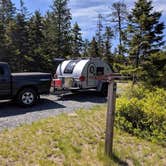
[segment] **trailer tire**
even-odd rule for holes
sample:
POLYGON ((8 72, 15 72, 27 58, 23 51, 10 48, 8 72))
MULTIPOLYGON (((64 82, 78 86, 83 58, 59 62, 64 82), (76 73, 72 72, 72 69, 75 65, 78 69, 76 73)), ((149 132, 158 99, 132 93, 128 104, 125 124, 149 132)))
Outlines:
POLYGON ((37 93, 34 89, 30 88, 26 88, 22 90, 18 93, 17 98, 17 103, 22 106, 25 107, 29 107, 34 105, 35 104, 36 104, 38 97, 37 93))
POLYGON ((106 97, 108 94, 108 83, 104 83, 102 86, 101 91, 100 92, 102 96, 106 97))

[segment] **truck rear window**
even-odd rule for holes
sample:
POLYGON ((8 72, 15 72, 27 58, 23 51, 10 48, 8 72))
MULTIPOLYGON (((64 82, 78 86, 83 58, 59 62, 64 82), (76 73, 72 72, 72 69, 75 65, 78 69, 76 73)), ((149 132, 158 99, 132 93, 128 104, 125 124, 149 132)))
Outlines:
POLYGON ((65 74, 72 74, 74 69, 76 65, 80 60, 73 60, 69 62, 66 67, 64 71, 65 74))

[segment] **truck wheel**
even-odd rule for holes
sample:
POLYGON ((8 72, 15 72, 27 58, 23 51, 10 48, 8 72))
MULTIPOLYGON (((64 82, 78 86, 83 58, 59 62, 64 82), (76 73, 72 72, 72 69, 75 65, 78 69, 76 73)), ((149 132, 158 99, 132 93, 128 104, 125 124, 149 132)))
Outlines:
POLYGON ((109 84, 105 83, 102 85, 101 91, 101 95, 105 97, 108 95, 108 85, 109 84))
POLYGON ((24 89, 20 91, 17 98, 18 104, 20 104, 22 106, 28 107, 34 105, 36 103, 37 99, 37 95, 36 91, 30 88, 26 88, 28 89, 24 89))

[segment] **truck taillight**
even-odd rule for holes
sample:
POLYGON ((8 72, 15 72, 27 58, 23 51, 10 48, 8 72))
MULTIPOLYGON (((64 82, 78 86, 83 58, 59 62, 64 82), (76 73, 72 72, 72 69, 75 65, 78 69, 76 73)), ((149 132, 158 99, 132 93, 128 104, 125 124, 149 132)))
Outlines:
POLYGON ((55 80, 55 85, 57 88, 61 88, 62 86, 62 80, 58 79, 55 80))
POLYGON ((84 76, 80 76, 79 80, 82 82, 84 82, 85 81, 85 77, 84 76))
POLYGON ((59 79, 53 79, 51 83, 51 87, 60 88, 62 87, 62 81, 59 79))

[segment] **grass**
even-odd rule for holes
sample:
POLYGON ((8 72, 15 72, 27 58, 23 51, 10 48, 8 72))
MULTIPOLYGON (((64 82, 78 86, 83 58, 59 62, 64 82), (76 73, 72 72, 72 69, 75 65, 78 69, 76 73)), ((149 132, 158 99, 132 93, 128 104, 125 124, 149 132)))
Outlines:
POLYGON ((150 165, 165 166, 166 162, 165 153, 166 155, 166 149, 162 146, 139 139, 117 129, 115 129, 114 148, 114 155, 112 160, 108 159, 104 154, 104 144, 105 122, 106 106, 97 106, 87 112, 87 110, 80 110, 75 113, 69 114, 65 114, 55 117, 43 120, 36 122, 31 125, 25 125, 16 129, 7 131, 0 133, 0 165, 3 166, 47 166, 97 166, 132 165, 139 165, 148 166, 150 165))

